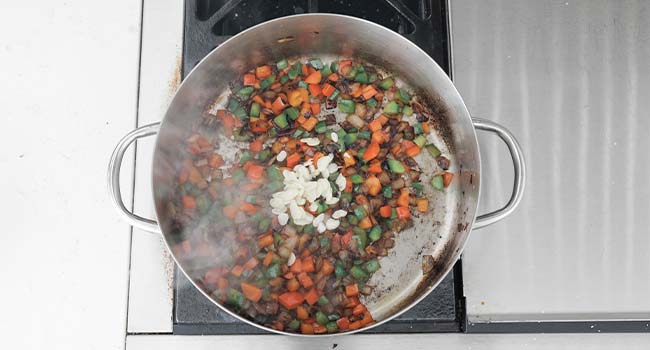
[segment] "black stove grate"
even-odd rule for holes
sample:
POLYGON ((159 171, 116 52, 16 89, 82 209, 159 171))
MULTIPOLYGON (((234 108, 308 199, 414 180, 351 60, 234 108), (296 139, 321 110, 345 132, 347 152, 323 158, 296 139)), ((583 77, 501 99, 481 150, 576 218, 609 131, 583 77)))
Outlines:
POLYGON ((297 0, 186 0, 185 5, 185 13, 183 65, 184 72, 188 72, 209 52, 230 37, 252 26, 271 19, 295 14, 321 12, 343 14, 362 18, 382 25, 403 35, 415 43, 432 57, 445 71, 449 72, 449 59, 446 0, 297 0))
MULTIPOLYGON (((446 0, 262 0, 185 0, 185 13, 183 59, 183 75, 187 74, 205 55, 233 35, 254 25, 271 19, 294 14, 319 12, 343 14, 363 18, 387 27, 405 36, 424 50, 449 74, 449 56, 446 0)), ((460 332, 464 326, 464 311, 460 263, 457 263, 453 273, 449 274, 431 294, 412 309, 395 319, 365 333, 415 333, 460 332)), ((265 332, 237 320, 219 309, 196 290, 177 270, 174 303, 174 334, 255 334, 265 332)))

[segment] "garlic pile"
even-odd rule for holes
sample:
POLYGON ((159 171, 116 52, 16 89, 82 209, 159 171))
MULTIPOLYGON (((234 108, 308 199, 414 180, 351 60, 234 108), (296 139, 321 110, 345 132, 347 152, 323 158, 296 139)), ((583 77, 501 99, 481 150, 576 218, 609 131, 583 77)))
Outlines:
MULTIPOLYGON (((315 212, 318 208, 319 199, 324 200, 324 204, 333 205, 339 202, 339 197, 335 197, 328 176, 338 170, 338 166, 332 162, 334 156, 330 154, 319 158, 315 165, 309 160, 302 164, 297 165, 291 170, 283 170, 284 184, 284 190, 273 194, 270 202, 272 213, 278 216, 278 220, 281 225, 286 225, 291 217, 294 224, 301 226, 312 224, 317 231, 321 233, 327 230, 336 229, 340 223, 339 219, 346 216, 347 212, 343 210, 337 210, 329 217, 322 213, 315 217, 304 209, 304 205, 308 204, 310 211, 315 212)), ((334 182, 338 189, 337 194, 341 192, 346 186, 346 180, 340 173, 334 182)))

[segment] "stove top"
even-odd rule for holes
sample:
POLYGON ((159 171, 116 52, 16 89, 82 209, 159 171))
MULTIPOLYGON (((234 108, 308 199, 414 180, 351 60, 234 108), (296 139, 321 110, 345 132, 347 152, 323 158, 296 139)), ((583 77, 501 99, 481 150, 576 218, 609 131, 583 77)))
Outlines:
MULTIPOLYGON (((401 34, 422 48, 449 74, 450 66, 448 41, 447 4, 445 0, 273 0, 185 0, 183 63, 183 75, 187 74, 205 55, 232 36, 252 26, 271 19, 294 14, 319 12, 342 14, 358 17, 380 24, 401 34)), ((364 333, 415 333, 460 332, 464 326, 461 270, 459 261, 453 270, 429 296, 412 309, 395 319, 364 333)), ((241 322, 222 311, 199 293, 181 273, 177 271, 175 281, 174 314, 174 334, 256 334, 265 332, 241 322)))
POLYGON ((183 73, 187 73, 205 56, 216 47, 232 36, 254 25, 276 18, 290 15, 315 12, 343 14, 361 18, 380 24, 401 34, 415 43, 432 57, 445 71, 449 73, 449 61, 447 7, 447 0, 185 0, 185 13, 183 60, 183 73))

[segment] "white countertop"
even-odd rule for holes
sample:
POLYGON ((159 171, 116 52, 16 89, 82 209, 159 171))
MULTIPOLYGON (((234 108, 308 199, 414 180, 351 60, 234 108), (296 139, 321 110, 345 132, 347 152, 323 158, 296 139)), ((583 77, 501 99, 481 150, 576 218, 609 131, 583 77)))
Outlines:
MULTIPOLYGON (((0 327, 7 336, 1 341, 16 348, 109 349, 205 349, 220 346, 235 348, 256 345, 306 348, 306 344, 345 349, 371 344, 379 348, 393 348, 397 342, 419 348, 438 346, 448 348, 505 348, 555 349, 580 343, 580 349, 607 349, 624 342, 629 349, 645 349, 650 340, 646 334, 556 335, 421 335, 393 336, 361 335, 308 342, 280 336, 242 336, 182 337, 163 334, 171 333, 171 266, 158 237, 124 225, 111 206, 106 191, 106 168, 109 156, 118 138, 136 126, 159 120, 178 83, 182 37, 183 1, 161 0, 97 2, 36 0, 28 3, 5 5, 0 14, 0 74, 3 78, 0 95, 4 109, 0 156, 1 180, 0 191, 5 197, 2 207, 5 231, 0 242, 8 249, 0 256, 6 281, 0 295, 6 304, 0 327)), ((477 244, 496 244, 505 238, 490 241, 489 234, 506 236, 505 227, 518 227, 525 212, 493 230, 473 234, 467 257, 465 281, 469 309, 478 318, 495 313, 495 307, 482 308, 480 302, 485 294, 493 301, 508 294, 491 295, 494 285, 485 279, 480 266, 488 253, 478 251, 477 244)), ((122 192, 130 198, 134 181, 136 212, 152 216, 148 177, 152 140, 139 142, 136 170, 132 156, 124 160, 122 192)), ((455 79, 471 110, 487 118, 493 117, 473 85, 471 76, 457 68, 455 79)), ((480 46, 470 45, 474 22, 469 21, 467 30, 453 30, 457 66, 472 68, 470 61, 460 59, 480 46)), ((463 23, 462 17, 471 13, 468 0, 454 1, 454 24, 463 23)), ((504 288, 519 285, 517 274, 494 274, 504 288)), ((635 276, 625 275, 631 289, 635 276)), ((484 264, 497 270, 508 266, 484 264)), ((523 132, 516 124, 514 132, 523 132)))
POLYGON ((140 336, 128 336, 126 347, 130 350, 214 350, 216 345, 221 349, 238 350, 261 349, 283 349, 298 350, 311 349, 354 350, 358 349, 391 350, 399 349, 420 350, 436 349, 471 350, 477 349, 486 350, 565 350, 571 349, 588 350, 608 350, 620 348, 623 343, 626 350, 646 350, 650 341, 650 335, 628 334, 480 334, 389 334, 375 335, 359 334, 357 335, 314 339, 310 341, 293 337, 270 335, 244 336, 168 336, 162 335, 140 336))
MULTIPOLYGON (((105 178, 108 158, 117 140, 135 126, 141 15, 140 2, 121 0, 107 2, 74 0, 60 1, 3 2, 0 12, 0 99, 2 107, 0 141, 0 184, 3 252, 0 257, 4 281, 0 296, 3 301, 3 314, 0 320, 3 348, 42 349, 123 349, 125 344, 130 228, 113 211, 107 195, 105 178)), ((125 163, 124 179, 125 192, 130 194, 133 160, 130 156, 125 163)))

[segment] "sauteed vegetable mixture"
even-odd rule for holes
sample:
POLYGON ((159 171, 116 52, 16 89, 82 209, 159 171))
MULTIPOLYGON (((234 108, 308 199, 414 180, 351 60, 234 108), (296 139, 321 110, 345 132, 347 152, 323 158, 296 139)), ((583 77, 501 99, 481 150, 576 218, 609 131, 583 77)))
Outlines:
POLYGON ((179 259, 192 259, 192 270, 187 272, 214 298, 246 318, 275 329, 306 334, 331 333, 357 329, 375 322, 363 303, 363 296, 372 293, 372 286, 366 283, 395 243, 393 238, 412 223, 412 216, 425 215, 432 210, 423 189, 428 186, 443 192, 453 179, 449 159, 443 156, 429 136, 431 114, 410 91, 398 87, 393 77, 383 75, 372 66, 347 59, 327 63, 315 58, 304 62, 283 60, 255 68, 230 85, 231 93, 224 109, 213 106, 207 108, 202 122, 186 140, 186 160, 178 172, 178 185, 172 197, 173 225, 179 239, 174 249, 179 259), (414 156, 425 161, 436 162, 443 171, 424 183, 421 179, 421 170, 414 156), (224 151, 222 144, 228 142, 237 145, 236 151, 224 151))

